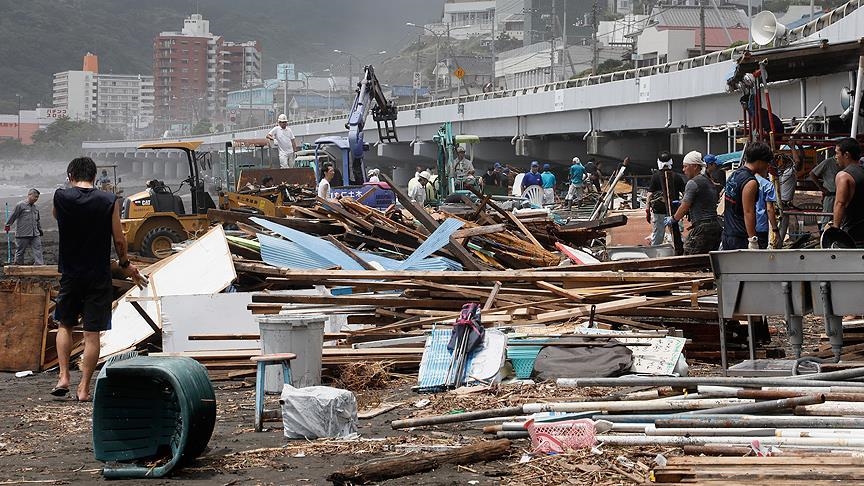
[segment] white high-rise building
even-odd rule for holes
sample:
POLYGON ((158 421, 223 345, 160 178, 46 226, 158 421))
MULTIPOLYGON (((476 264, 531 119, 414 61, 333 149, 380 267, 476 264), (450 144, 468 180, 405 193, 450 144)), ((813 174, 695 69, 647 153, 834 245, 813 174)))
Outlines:
POLYGON ((154 119, 154 83, 153 76, 105 74, 98 73, 98 63, 89 64, 85 61, 85 70, 54 73, 53 86, 53 108, 64 111, 69 119, 77 121, 87 121, 101 124, 118 131, 130 138, 147 132, 154 119))

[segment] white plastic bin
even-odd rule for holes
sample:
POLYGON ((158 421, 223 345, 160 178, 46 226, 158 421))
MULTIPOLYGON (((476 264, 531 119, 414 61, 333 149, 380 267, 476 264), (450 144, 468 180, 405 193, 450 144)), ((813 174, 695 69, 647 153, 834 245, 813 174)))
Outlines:
MULTIPOLYGON (((298 357, 291 362, 291 369, 293 386, 298 388, 321 385, 323 335, 324 327, 327 317, 323 315, 286 315, 281 314, 262 316, 258 318, 261 341, 262 354, 293 353, 298 357)), ((282 392, 283 382, 281 367, 268 365, 265 377, 265 392, 278 394, 282 392)))

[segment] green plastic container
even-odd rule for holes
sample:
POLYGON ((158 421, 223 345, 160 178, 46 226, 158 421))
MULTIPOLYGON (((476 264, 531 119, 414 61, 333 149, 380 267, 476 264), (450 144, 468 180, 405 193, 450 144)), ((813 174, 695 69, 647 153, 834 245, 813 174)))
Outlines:
POLYGON ((523 346, 508 346, 507 351, 507 357, 513 365, 514 371, 518 379, 530 379, 536 358, 543 346, 542 345, 534 346, 523 346))
POLYGON ((93 441, 96 460, 109 463, 103 470, 105 478, 156 478, 164 476, 175 467, 200 455, 207 446, 215 425, 216 411, 215 394, 205 368, 194 359, 183 357, 154 357, 140 356, 107 364, 96 381, 93 406, 93 441))

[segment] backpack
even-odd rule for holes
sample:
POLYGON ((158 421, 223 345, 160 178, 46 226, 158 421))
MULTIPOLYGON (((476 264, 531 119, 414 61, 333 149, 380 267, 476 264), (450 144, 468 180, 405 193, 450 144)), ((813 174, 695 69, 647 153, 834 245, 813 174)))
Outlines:
POLYGON ((450 340, 446 348, 452 352, 456 347, 460 337, 465 336, 468 340, 464 351, 468 352, 482 345, 485 333, 485 329, 480 322, 481 316, 481 309, 479 303, 474 302, 470 302, 463 305, 459 316, 455 321, 450 340))

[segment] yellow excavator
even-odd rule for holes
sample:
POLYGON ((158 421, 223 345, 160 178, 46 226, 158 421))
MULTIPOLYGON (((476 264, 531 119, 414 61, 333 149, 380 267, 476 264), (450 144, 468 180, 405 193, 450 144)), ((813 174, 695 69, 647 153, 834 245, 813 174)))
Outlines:
POLYGON ((147 189, 129 196, 124 201, 121 213, 121 222, 130 250, 146 257, 163 258, 171 254, 171 245, 193 237, 209 228, 207 210, 216 206, 206 190, 198 167, 204 168, 209 161, 209 153, 200 153, 196 151, 203 142, 199 141, 178 142, 180 141, 147 143, 139 145, 138 150, 179 150, 185 153, 189 169, 189 177, 183 181, 175 192, 163 182, 155 179, 148 182, 147 189), (184 185, 188 185, 191 193, 191 207, 188 213, 181 198, 177 194, 184 185))

